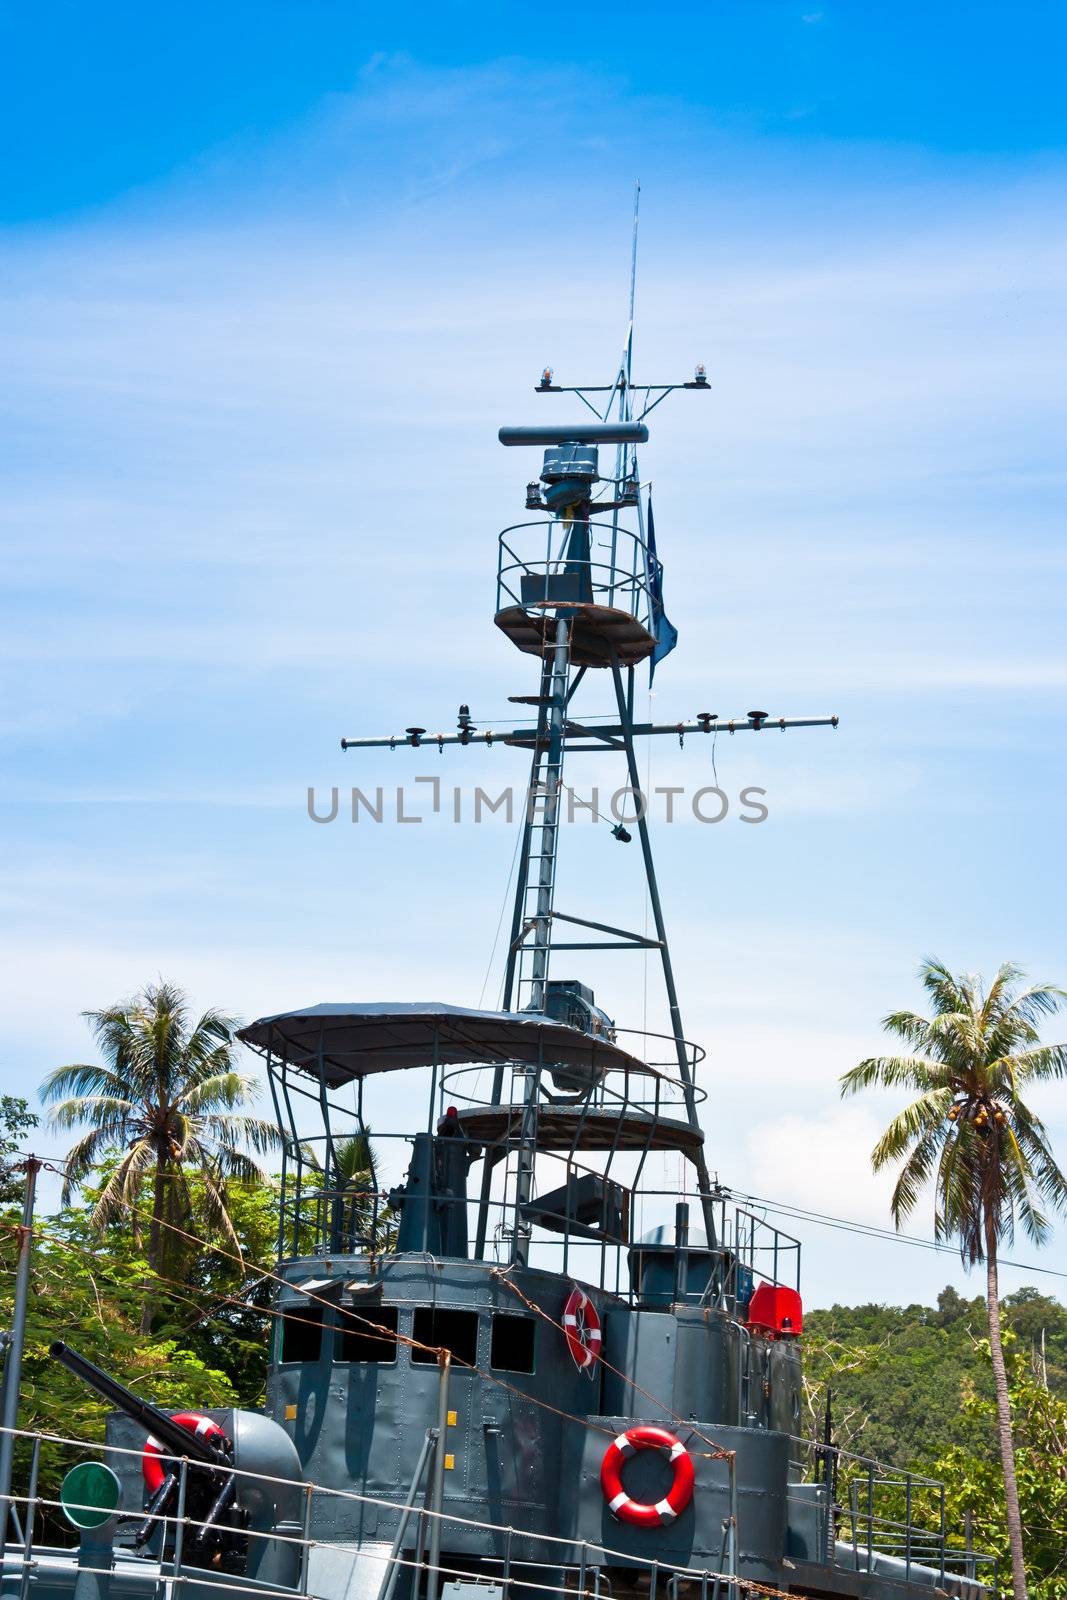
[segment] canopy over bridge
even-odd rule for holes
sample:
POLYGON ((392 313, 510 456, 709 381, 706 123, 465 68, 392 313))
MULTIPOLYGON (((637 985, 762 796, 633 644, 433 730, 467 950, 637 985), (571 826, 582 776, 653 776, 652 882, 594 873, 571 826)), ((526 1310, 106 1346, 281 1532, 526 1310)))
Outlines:
POLYGON ((321 1075, 331 1088, 371 1074, 417 1068, 441 1068, 472 1063, 560 1067, 593 1076, 614 1070, 657 1077, 656 1070, 606 1037, 598 1037, 541 1015, 470 1009, 438 1002, 416 1003, 381 1002, 365 1004, 324 1004, 262 1018, 239 1031, 239 1037, 262 1054, 316 1076, 321 1075))

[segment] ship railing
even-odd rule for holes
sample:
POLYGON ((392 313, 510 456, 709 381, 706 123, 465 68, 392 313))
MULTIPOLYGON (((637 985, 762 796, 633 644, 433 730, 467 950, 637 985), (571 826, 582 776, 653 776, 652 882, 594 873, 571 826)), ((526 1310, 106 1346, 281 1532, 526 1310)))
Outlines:
MULTIPOLYGON (((698 1104, 708 1097, 696 1084, 697 1071, 707 1052, 693 1041, 681 1041, 689 1084, 681 1073, 674 1037, 643 1030, 616 1030, 663 1043, 669 1038, 673 1048, 669 1059, 650 1060, 639 1065, 611 1065, 592 1084, 582 1105, 624 1113, 633 1110, 656 1117, 684 1116, 687 1091, 698 1104)), ((364 1078, 356 1079, 356 1105, 343 1103, 334 1096, 324 1082, 300 1082, 291 1075, 281 1082, 269 1075, 283 1150, 283 1166, 316 1166, 319 1146, 327 1152, 352 1134, 365 1133, 364 1078), (306 1119, 298 1114, 301 1107, 317 1117, 323 1132, 310 1134, 298 1125, 306 1119)), ((434 1079, 426 1106, 426 1131, 432 1131, 446 1103, 479 1105, 478 1086, 490 1069, 503 1072, 506 1092, 503 1102, 521 1108, 527 1099, 532 1071, 547 1086, 556 1067, 548 1060, 534 1069, 529 1063, 505 1059, 464 1063, 443 1069, 439 1080, 434 1079)), ((406 1134, 376 1130, 374 1139, 411 1137, 406 1134)))
POLYGON ((820 1492, 816 1503, 822 1518, 821 1558, 854 1571, 902 1577, 909 1582, 916 1568, 935 1572, 942 1587, 947 1576, 995 1590, 998 1579, 997 1558, 973 1548, 969 1540, 962 1544, 951 1542, 947 1523, 945 1482, 834 1446, 794 1437, 793 1442, 807 1468, 807 1481, 792 1485, 789 1498, 812 1509, 809 1491, 815 1486, 820 1492))
POLYGON ((553 519, 539 519, 506 527, 498 537, 497 612, 513 607, 537 613, 559 604, 592 604, 624 611, 654 634, 654 600, 649 579, 649 554, 644 540, 638 531, 598 519, 588 520, 589 557, 574 556, 573 532, 579 524, 553 519))
MULTIPOLYGON (((511 1259, 517 1225, 529 1241, 528 1258, 531 1267, 574 1277, 631 1305, 644 1300, 632 1281, 627 1257, 649 1243, 645 1234, 659 1225, 675 1225, 679 1201, 700 1212, 698 1189, 661 1188, 641 1181, 647 1152, 629 1151, 636 1170, 626 1179, 608 1177, 605 1168, 578 1160, 572 1151, 540 1153, 546 1172, 540 1187, 564 1187, 584 1177, 597 1178, 603 1187, 603 1207, 594 1234, 570 1221, 552 1230, 530 1219, 532 1201, 519 1216, 505 1176, 505 1193, 489 1198, 486 1265, 504 1265, 511 1259)), ((330 1181, 323 1170, 326 1154, 320 1164, 305 1164, 303 1184, 288 1183, 281 1196, 281 1259, 297 1261, 332 1256, 381 1260, 397 1253, 400 1217, 396 1190, 378 1186, 370 1172, 330 1181)), ((699 1287, 695 1268, 689 1272, 685 1300, 744 1320, 754 1290, 760 1283, 801 1290, 801 1242, 720 1193, 709 1196, 716 1237, 710 1244, 694 1231, 687 1243, 689 1258, 706 1257, 705 1283, 699 1287)), ((473 1240, 481 1199, 472 1195, 432 1200, 438 1213, 463 1211, 466 1237, 473 1240)), ((374 1144, 395 1138, 411 1143, 411 1135, 375 1135, 374 1144)), ((425 1197, 415 1193, 410 1203, 426 1206, 425 1197)), ((673 1234, 662 1241, 669 1249, 673 1234)))
MULTIPOLYGON (((111 1578, 139 1563, 156 1576, 152 1600, 175 1600, 184 1585, 216 1584, 229 1595, 298 1596, 302 1600, 334 1600, 335 1591, 316 1591, 312 1570, 315 1551, 352 1555, 381 1569, 377 1600, 392 1600, 400 1572, 412 1572, 411 1591, 423 1600, 437 1600, 446 1579, 494 1585, 503 1600, 531 1600, 538 1593, 597 1600, 612 1593, 611 1570, 623 1567, 648 1582, 648 1600, 677 1600, 683 1584, 694 1600, 720 1600, 731 1590, 741 1591, 736 1540, 724 1539, 719 1567, 677 1565, 594 1541, 577 1539, 433 1508, 428 1491, 423 1505, 415 1504, 434 1471, 440 1431, 432 1427, 404 1501, 226 1466, 225 1472, 239 1483, 249 1479, 258 1500, 269 1485, 277 1502, 289 1491, 302 1502, 300 1519, 268 1529, 241 1528, 241 1538, 288 1548, 296 1555, 294 1581, 286 1584, 212 1571, 189 1557, 194 1522, 184 1516, 190 1460, 161 1453, 155 1459, 172 1467, 178 1479, 175 1512, 118 1511, 112 1529, 106 1532, 97 1524, 80 1553, 77 1571, 111 1578), (397 1532, 388 1552, 381 1543, 315 1537, 316 1509, 322 1500, 343 1500, 357 1507, 398 1512, 397 1532), (447 1551, 448 1529, 488 1536, 494 1547, 493 1554, 462 1556, 447 1551), (141 1556, 122 1542, 122 1527, 149 1523, 162 1530, 150 1540, 159 1554, 141 1556), (112 1562, 106 1544, 113 1535, 123 1563, 112 1562)), ((140 1467, 143 1450, 39 1431, 13 1429, 16 1441, 30 1444, 27 1490, 10 1494, 7 1515, 17 1540, 8 1539, 3 1566, 6 1594, 14 1594, 10 1579, 17 1575, 19 1600, 27 1600, 33 1588, 47 1582, 54 1561, 75 1557, 75 1547, 34 1542, 40 1512, 46 1513, 50 1535, 71 1511, 99 1514, 99 1506, 39 1492, 42 1446, 60 1451, 64 1469, 89 1456, 140 1467)), ((736 1469, 731 1455, 722 1466, 731 1481, 736 1469)))
MULTIPOLYGON (((609 1111, 621 1117, 635 1113, 657 1118, 686 1118, 686 1087, 683 1080, 657 1068, 654 1072, 642 1073, 619 1067, 610 1069, 578 1099, 574 1090, 573 1106, 577 1114, 609 1111)), ((449 1068, 442 1073, 441 1104, 454 1104, 459 1108, 483 1110, 491 1108, 484 1096, 485 1065, 472 1063, 449 1068)), ((510 1108, 521 1114, 524 1106, 523 1086, 531 1077, 531 1069, 523 1064, 506 1063, 504 1071, 513 1075, 504 1097, 497 1105, 499 1109, 510 1108)), ((539 1108, 549 1113, 555 1105, 569 1103, 553 1091, 553 1097, 537 1101, 539 1108)), ((551 1063, 538 1070, 545 1087, 549 1087, 554 1069, 551 1063)), ((708 1099, 706 1091, 694 1085, 691 1091, 694 1103, 700 1105, 708 1099)), ((567 1087, 560 1085, 561 1094, 567 1095, 567 1087)))

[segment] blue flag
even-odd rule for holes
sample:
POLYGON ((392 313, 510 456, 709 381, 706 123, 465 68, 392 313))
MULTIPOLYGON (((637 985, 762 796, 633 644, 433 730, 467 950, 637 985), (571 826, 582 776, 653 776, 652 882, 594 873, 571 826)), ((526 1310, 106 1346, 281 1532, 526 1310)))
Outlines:
POLYGON ((650 661, 650 689, 653 681, 656 664, 675 648, 678 638, 677 631, 666 617, 663 607, 662 583, 663 567, 657 555, 651 492, 648 501, 647 534, 648 584, 651 606, 652 630, 657 641, 650 661))

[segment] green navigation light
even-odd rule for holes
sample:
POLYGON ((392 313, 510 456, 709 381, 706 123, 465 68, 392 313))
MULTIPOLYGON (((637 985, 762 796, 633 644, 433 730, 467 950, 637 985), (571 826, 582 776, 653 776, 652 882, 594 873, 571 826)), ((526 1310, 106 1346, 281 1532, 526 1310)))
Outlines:
POLYGON ((79 1530, 92 1530, 102 1527, 114 1514, 118 1507, 121 1496, 120 1480, 112 1469, 102 1462, 86 1461, 75 1466, 66 1474, 60 1489, 61 1506, 68 1521, 79 1530))

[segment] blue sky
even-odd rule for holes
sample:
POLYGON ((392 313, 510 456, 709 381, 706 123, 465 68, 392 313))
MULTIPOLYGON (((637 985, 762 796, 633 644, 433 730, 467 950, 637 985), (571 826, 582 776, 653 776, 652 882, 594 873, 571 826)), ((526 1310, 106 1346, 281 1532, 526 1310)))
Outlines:
MULTIPOLYGON (((339 736, 450 723, 461 700, 487 721, 532 687, 529 667, 492 628, 496 531, 521 517, 527 462, 495 445, 496 426, 541 415, 529 388, 546 360, 562 379, 611 376, 623 329, 632 181, 643 182, 636 369, 656 380, 706 361, 714 392, 662 406, 645 456, 678 651, 658 672, 653 712, 671 722, 702 709, 842 714, 841 730, 717 746, 723 786, 768 788, 767 825, 662 828, 659 863, 689 1032, 705 1044, 709 1160, 737 1188, 869 1221, 885 1220, 885 1185, 869 1177, 866 1157, 887 1106, 838 1103, 838 1074, 880 1045, 879 1017, 918 998, 912 974, 923 953, 988 972, 1009 956, 1038 976, 1067 982, 1063 921, 1065 128, 1060 70, 1067 28, 1058 6, 764 5, 366 9, 305 5, 3 8, 2 416, 4 914, 0 925, 4 1088, 29 1091, 48 1067, 86 1052, 80 1009, 122 996, 159 971, 246 1016, 326 998, 480 998, 514 843, 506 827, 316 828, 305 817, 306 786, 394 784, 423 770, 472 785, 521 777, 507 751, 342 757, 339 736)), ((960 1269, 898 1245, 870 1246, 813 1228, 806 1234, 811 1299, 929 1298, 960 1269)), ((568 899, 642 916, 634 859, 579 823, 563 854, 568 899)), ((664 742, 653 753, 652 782, 710 781, 707 749, 664 742)), ((597 970, 598 996, 621 1023, 645 1011, 644 981, 597 970)), ((1065 1092, 1056 1088, 1041 1105, 1067 1152, 1065 1092)), ((1042 1263, 1067 1269, 1061 1239, 1042 1263)))

